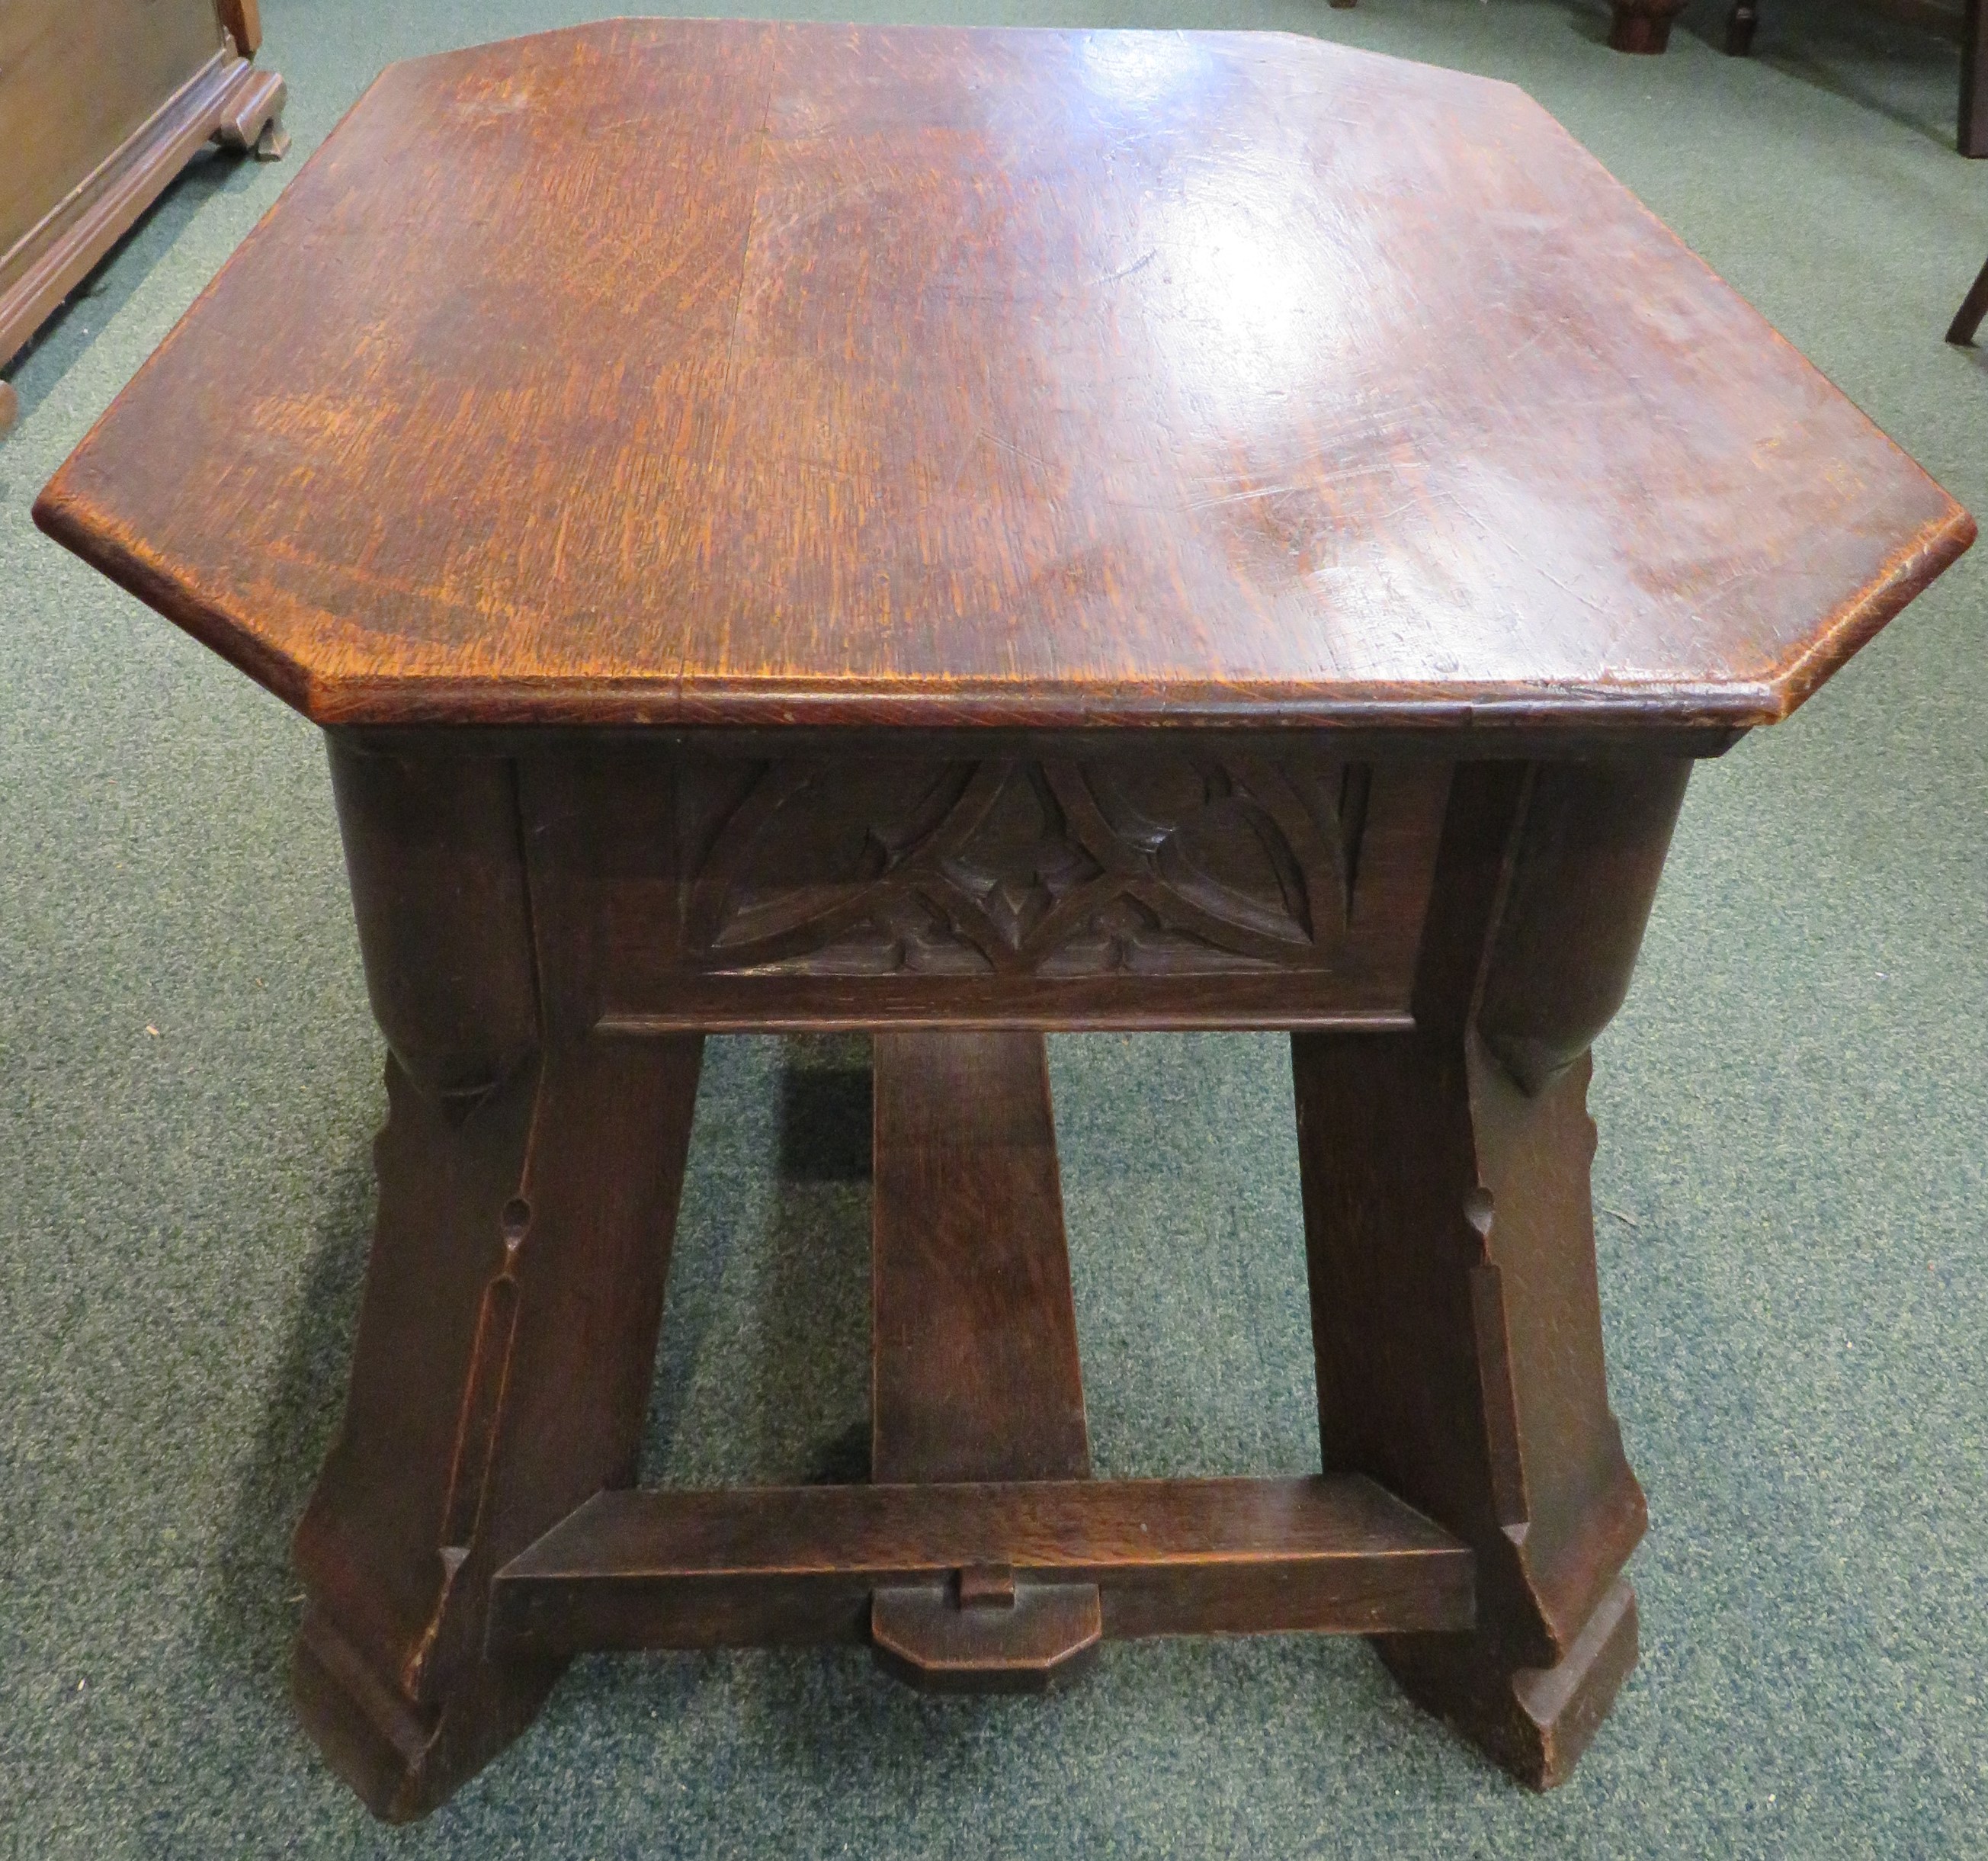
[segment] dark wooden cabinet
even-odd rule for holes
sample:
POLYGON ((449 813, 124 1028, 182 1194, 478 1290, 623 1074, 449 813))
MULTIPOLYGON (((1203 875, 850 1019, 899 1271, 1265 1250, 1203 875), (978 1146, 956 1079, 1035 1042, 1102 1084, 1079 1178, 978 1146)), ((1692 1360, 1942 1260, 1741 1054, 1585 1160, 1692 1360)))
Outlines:
MULTIPOLYGON (((8 0, 0 10, 0 367, 4 365, 210 137, 271 159, 283 153, 282 79, 250 63, 261 38, 255 0, 8 0)), ((12 423, 15 406, 12 389, 0 382, 0 431, 12 423)))

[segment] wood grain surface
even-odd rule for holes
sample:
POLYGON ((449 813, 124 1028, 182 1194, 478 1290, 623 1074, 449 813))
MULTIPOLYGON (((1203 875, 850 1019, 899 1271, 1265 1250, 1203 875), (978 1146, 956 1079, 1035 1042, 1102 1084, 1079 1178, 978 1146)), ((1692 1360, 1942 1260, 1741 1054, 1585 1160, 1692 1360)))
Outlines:
POLYGON ((872 1592, 994 1562, 1031 1578, 1102 1587, 1106 1636, 1269 1630, 1364 1633, 1467 1630, 1474 1619, 1473 1556, 1461 1542, 1370 1481, 1354 1475, 1290 1479, 1229 1479, 604 1491, 509 1563, 492 1585, 490 1646, 508 1657, 606 1647, 709 1646, 860 1640, 867 1631, 872 1592))
POLYGON ((972 30, 624 19, 388 68, 42 495, 42 526, 320 722, 1097 726, 1238 723, 1752 725, 1785 715, 1972 540, 1973 520, 1522 93, 1507 85, 1283 35, 972 30))
POLYGON ((874 1115, 872 1276, 872 1477, 882 1484, 1087 1478, 1088 1442, 1044 1042, 1039 1034, 916 1030, 878 1033, 874 1039, 874 1115))

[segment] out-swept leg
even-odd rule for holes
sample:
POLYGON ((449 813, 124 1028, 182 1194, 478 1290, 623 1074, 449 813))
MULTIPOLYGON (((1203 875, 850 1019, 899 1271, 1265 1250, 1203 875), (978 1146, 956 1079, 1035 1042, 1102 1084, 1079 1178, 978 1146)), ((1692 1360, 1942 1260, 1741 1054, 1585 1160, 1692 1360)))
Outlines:
POLYGON ((298 1531, 295 1555, 309 1599, 295 1657, 293 1690, 306 1728, 377 1815, 404 1820, 438 1803, 529 1723, 561 1663, 485 1659, 484 1636, 490 1578, 501 1565, 601 1488, 633 1483, 694 1098, 701 1043, 693 1035, 638 1042, 541 1039, 512 773, 502 761, 409 760, 362 753, 333 739, 333 770, 370 996, 388 1043, 389 1121, 376 1149, 381 1197, 344 1423, 298 1531))
POLYGON ((1635 1598, 1619 1573, 1645 1525, 1645 1506, 1608 1405, 1588 1189, 1594 1130, 1585 1109, 1589 1044, 1621 1003, 1682 792, 1688 764, 1479 766, 1459 770, 1417 983, 1415 1034, 1295 1036, 1293 1054, 1324 1458, 1329 1470, 1367 1473, 1472 1544, 1478 1552, 1479 1623, 1474 1634, 1378 1637, 1381 1654, 1414 1698, 1456 1725, 1522 1780, 1543 1788, 1567 1775, 1636 1657, 1635 1598))

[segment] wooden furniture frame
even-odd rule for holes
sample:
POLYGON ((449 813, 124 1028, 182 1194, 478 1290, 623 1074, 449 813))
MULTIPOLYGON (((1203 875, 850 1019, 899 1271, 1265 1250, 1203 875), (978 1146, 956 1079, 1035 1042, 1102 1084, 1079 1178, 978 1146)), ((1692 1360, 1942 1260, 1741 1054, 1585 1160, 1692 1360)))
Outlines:
MULTIPOLYGON (((286 93, 281 77, 251 64, 262 38, 257 0, 165 0, 136 8, 123 0, 21 0, 0 19, 0 146, 8 151, 0 179, 0 366, 4 366, 209 140, 273 161, 288 148, 280 118, 286 93)), ((11 384, 0 381, 0 432, 17 418, 19 400, 11 384)))
POLYGON ((792 738, 532 736, 467 753, 450 735, 337 731, 331 760, 370 993, 390 1050, 380 1222, 355 1356, 351 1410, 296 1540, 311 1604, 298 1646, 297 1700, 313 1736, 380 1814, 425 1810, 518 1731, 577 1651, 869 1640, 893 1673, 938 1690, 1036 1688, 1081 1667, 1107 1637, 1277 1629, 1368 1633, 1409 1691, 1537 1787, 1565 1777, 1635 1658, 1635 1602, 1620 1573, 1646 1517, 1607 1403, 1588 1196, 1587 1047, 1624 990, 1690 764, 1682 754, 1456 762, 1382 736, 1327 755, 1284 741, 1212 739, 1185 751, 1118 736, 923 745, 899 733, 815 748, 792 738), (1291 1025, 1326 1465, 1322 1478, 1092 1481, 1040 1028, 1291 1025), (875 1030, 872 1485, 722 1492, 631 1491, 705 1031, 766 1027, 875 1030), (1176 889, 1100 817, 1094 797, 1170 793, 1253 817, 1297 866, 1322 937, 1290 940, 1275 969, 1236 962, 1249 896, 1176 889), (1033 939, 1002 930, 997 898, 1019 873, 1086 857, 1151 925, 1150 965, 1057 941, 1048 903, 1033 939), (876 885, 852 875, 836 899, 782 883, 796 841, 900 841, 911 820, 926 836, 876 885), (962 970, 860 971, 864 930, 943 898, 962 970), (980 911, 949 889, 965 874, 992 878, 980 911), (735 916, 774 929, 724 953, 735 916))
POLYGON ((576 1651, 867 1640, 891 1672, 937 1690, 1046 1687, 1118 1636, 1281 1630, 1365 1633, 1411 1694, 1532 1785, 1564 1778, 1635 1659, 1636 1609, 1623 1568, 1646 1521, 1606 1392, 1589 1192, 1589 1046, 1622 999, 1692 761, 1787 713, 1970 542, 1973 521, 1513 88, 1278 36, 977 32, 625 20, 426 59, 385 73, 36 502, 39 524, 324 726, 369 994, 389 1051, 379 1211, 344 1425, 299 1527, 296 1700, 312 1736, 381 1815, 422 1813, 519 1734, 576 1651), (1092 1478, 1043 1030, 1185 1027, 1290 1031, 1324 1466, 1291 1479, 1092 1478), (633 1490, 704 1038, 737 1030, 867 1029, 874 1064, 871 1469, 863 1485, 718 1492, 633 1490))

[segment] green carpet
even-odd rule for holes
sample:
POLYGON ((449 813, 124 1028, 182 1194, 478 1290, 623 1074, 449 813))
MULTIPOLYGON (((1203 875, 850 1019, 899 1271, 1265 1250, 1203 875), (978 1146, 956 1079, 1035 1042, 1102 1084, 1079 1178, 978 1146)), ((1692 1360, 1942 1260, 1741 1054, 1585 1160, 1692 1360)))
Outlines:
MULTIPOLYGON (((1982 1270, 1988 1101, 1988 672, 1980 622, 1988 554, 1966 559, 1798 717, 1699 773, 1628 1004, 1598 1054, 1601 1267, 1616 1403, 1653 1518, 1633 1568, 1643 1601, 1644 1661, 1572 1784, 1547 1799, 1523 1793, 1400 1700, 1362 1644, 1306 1639, 1114 1646, 1090 1682, 1049 1703, 921 1701, 854 1651, 580 1662, 532 1735, 424 1825, 378 1830, 294 1729, 282 1677, 297 1604, 286 1538, 337 1414, 372 1200, 367 1148, 383 1105, 320 751, 311 728, 31 530, 32 496, 383 62, 584 16, 535 0, 265 0, 267 61, 289 78, 296 154, 273 168, 208 159, 186 178, 11 373, 25 408, 0 464, 0 1856, 848 1855, 1970 1855, 1988 1852, 1988 1276, 1982 1270)), ((1988 167, 1952 154, 1953 50, 1852 10, 1770 4, 1755 60, 1717 55, 1722 4, 1699 5, 1660 60, 1608 53, 1599 11, 1549 0, 1232 1, 1040 7, 992 3, 985 21, 1292 28, 1516 80, 1533 93, 1966 503, 1988 510, 1988 364, 1939 340, 1988 244, 1988 167)), ((1052 1044, 1097 1462, 1110 1472, 1296 1470, 1316 1454, 1287 1062, 1273 1038, 1092 1037, 1052 1044)), ((849 1044, 735 1040, 712 1044, 657 1389, 650 1472, 686 1480, 802 1477, 833 1466, 864 1412, 866 1188, 851 1152, 849 1044)))

